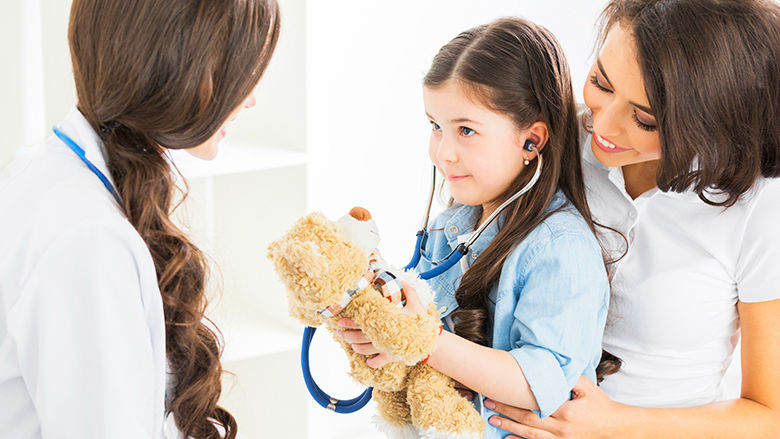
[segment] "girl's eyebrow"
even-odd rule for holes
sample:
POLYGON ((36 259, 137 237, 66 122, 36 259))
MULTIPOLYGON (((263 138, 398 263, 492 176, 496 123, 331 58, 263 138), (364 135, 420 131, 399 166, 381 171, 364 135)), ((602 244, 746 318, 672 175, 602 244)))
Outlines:
MULTIPOLYGON (((614 90, 614 86, 609 79, 604 69, 600 59, 597 59, 597 66, 601 74, 605 79, 612 89, 614 90)), ((652 116, 654 114, 652 110, 648 107, 637 103, 632 101, 629 101, 630 104, 636 107, 646 113, 652 116)))
MULTIPOLYGON (((466 118, 455 118, 457 119, 452 119, 447 122, 453 124, 462 123, 466 123, 478 125, 482 125, 480 122, 476 121, 466 118)), ((428 113, 426 111, 426 115, 430 120, 435 120, 435 118, 428 113)))

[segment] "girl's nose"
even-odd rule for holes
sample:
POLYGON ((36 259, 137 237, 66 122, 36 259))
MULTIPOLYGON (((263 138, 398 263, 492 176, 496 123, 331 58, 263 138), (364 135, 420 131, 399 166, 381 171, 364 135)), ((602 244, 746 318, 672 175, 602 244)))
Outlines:
POLYGON ((439 162, 446 162, 453 163, 457 161, 457 155, 451 141, 447 137, 446 135, 443 135, 440 140, 436 153, 436 157, 439 162))

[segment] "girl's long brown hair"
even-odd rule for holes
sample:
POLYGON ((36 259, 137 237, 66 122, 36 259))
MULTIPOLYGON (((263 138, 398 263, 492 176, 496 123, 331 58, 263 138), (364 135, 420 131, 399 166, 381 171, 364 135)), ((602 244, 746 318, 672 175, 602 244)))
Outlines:
POLYGON ((168 395, 167 410, 173 413, 181 433, 197 439, 214 439, 222 437, 215 424, 225 428, 224 438, 235 439, 237 428, 233 415, 217 405, 221 390, 220 339, 203 323, 206 304, 205 285, 208 268, 205 256, 171 220, 176 191, 173 172, 165 156, 165 148, 190 148, 201 144, 213 136, 252 91, 268 64, 279 35, 279 11, 275 0, 73 0, 68 31, 79 109, 95 130, 99 132, 107 150, 107 164, 121 200, 125 215, 146 243, 154 261, 166 321, 166 352, 174 382, 172 394, 168 395))
MULTIPOLYGON (((540 152, 545 167, 533 189, 508 207, 497 235, 488 247, 465 273, 455 294, 460 308, 453 313, 456 333, 479 344, 488 345, 488 293, 499 280, 503 263, 516 245, 549 216, 565 207, 547 210, 556 191, 560 189, 569 201, 580 213, 595 235, 595 229, 587 202, 581 167, 578 120, 568 65, 558 41, 547 29, 520 18, 506 18, 463 32, 440 49, 423 81, 425 86, 434 88, 452 80, 456 81, 487 107, 511 118, 518 130, 527 128, 536 121, 543 121, 547 126, 549 139, 540 152)), ((533 164, 524 169, 497 201, 506 200, 529 181, 535 169, 533 164)), ((598 370, 600 377, 604 368, 598 370)))
POLYGON ((622 25, 633 36, 647 96, 657 122, 661 146, 661 158, 657 173, 657 186, 664 191, 695 191, 705 203, 727 207, 732 206, 751 188, 759 177, 780 178, 780 5, 770 0, 613 0, 605 7, 600 20, 600 45, 614 25, 622 25))

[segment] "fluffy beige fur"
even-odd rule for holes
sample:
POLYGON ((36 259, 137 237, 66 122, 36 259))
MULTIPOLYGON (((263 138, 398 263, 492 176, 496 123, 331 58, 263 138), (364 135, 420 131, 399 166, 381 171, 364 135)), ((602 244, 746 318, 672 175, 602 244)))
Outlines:
MULTIPOLYGON (((338 302, 345 291, 354 288, 358 280, 369 268, 368 255, 347 238, 337 223, 329 220, 319 213, 313 213, 298 220, 289 232, 269 246, 269 256, 273 261, 277 272, 287 288, 290 314, 306 325, 318 326, 324 323, 348 356, 352 377, 362 384, 374 387, 374 398, 377 402, 379 414, 386 424, 383 429, 392 437, 410 437, 409 431, 416 432, 412 437, 441 438, 480 438, 484 429, 484 421, 471 404, 455 390, 451 379, 421 362, 434 350, 440 324, 434 302, 428 303, 428 315, 413 316, 401 312, 399 308, 385 299, 378 288, 371 286, 358 292, 351 301, 338 315, 326 319, 317 312, 338 302), (349 344, 335 334, 340 328, 336 322, 343 317, 349 318, 358 324, 378 348, 391 354, 399 361, 374 369, 367 366, 365 356, 355 353, 349 344)), ((412 276, 411 281, 424 282, 412 276)))

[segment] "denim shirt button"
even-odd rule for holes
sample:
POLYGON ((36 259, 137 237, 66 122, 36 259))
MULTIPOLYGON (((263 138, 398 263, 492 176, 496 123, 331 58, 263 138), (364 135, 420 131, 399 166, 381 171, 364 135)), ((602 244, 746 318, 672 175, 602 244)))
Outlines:
POLYGON ((449 227, 449 232, 453 234, 458 233, 459 229, 456 225, 453 225, 449 227))
POLYGON ((441 314, 447 311, 448 307, 444 305, 442 306, 438 309, 438 312, 441 314))
POLYGON ((478 256, 476 252, 473 252, 472 251, 471 256, 474 261, 477 257, 478 256))

